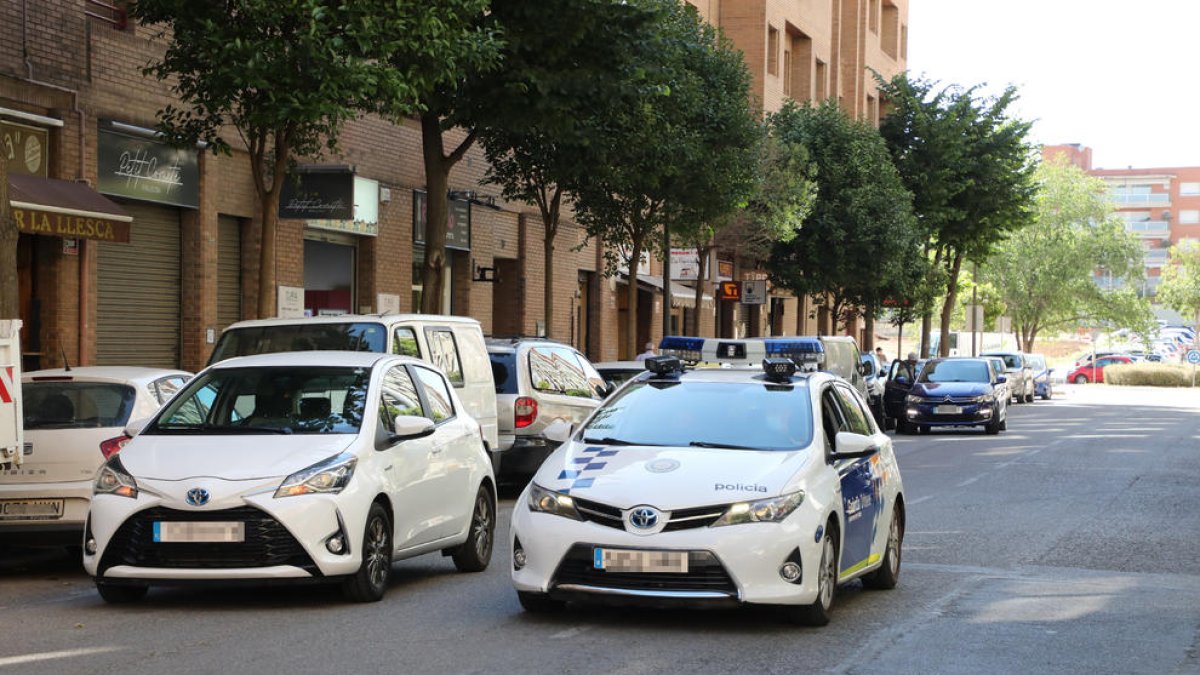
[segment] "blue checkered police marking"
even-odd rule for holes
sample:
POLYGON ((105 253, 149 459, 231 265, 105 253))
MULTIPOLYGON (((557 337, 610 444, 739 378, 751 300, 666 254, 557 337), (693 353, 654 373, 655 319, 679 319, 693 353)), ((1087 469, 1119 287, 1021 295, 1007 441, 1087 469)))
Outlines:
POLYGON ((572 490, 591 487, 594 482, 595 477, 581 477, 585 471, 598 471, 607 465, 607 461, 595 461, 599 458, 616 456, 619 451, 606 449, 602 446, 590 446, 582 449, 580 453, 587 453, 582 457, 573 458, 573 463, 578 467, 574 469, 566 469, 560 472, 558 480, 573 480, 572 484, 562 491, 569 494, 572 490))

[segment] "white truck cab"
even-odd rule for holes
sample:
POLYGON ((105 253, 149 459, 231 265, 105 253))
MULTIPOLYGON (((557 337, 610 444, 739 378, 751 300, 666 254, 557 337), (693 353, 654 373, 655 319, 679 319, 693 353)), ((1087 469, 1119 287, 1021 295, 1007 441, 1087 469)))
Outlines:
POLYGON ((0 469, 11 469, 20 465, 24 454, 23 427, 22 423, 23 415, 21 393, 21 368, 20 329, 23 323, 18 320, 0 320, 0 469))

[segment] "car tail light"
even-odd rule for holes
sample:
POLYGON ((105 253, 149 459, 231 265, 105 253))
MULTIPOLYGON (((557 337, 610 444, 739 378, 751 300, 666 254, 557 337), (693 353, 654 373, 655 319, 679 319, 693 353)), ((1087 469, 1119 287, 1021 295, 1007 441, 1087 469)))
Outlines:
POLYGON ((527 427, 533 424, 537 417, 537 402, 533 399, 529 397, 520 397, 516 399, 514 407, 515 419, 515 428, 522 428, 527 427))
POLYGON ((126 435, 122 435, 117 437, 101 442, 100 447, 103 457, 107 460, 123 448, 132 438, 126 435))

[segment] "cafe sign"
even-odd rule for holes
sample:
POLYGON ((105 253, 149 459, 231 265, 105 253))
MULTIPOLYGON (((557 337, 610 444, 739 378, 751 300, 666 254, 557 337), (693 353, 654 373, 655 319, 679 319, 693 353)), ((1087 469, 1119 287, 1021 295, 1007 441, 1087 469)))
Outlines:
POLYGON ((154 139, 136 137, 101 128, 99 134, 98 173, 98 191, 103 194, 187 208, 199 208, 199 170, 196 148, 178 148, 154 139))
MULTIPOLYGON (((470 203, 465 200, 449 200, 449 204, 445 248, 469 251, 471 244, 471 214, 470 203)), ((413 232, 414 242, 418 244, 424 244, 426 240, 427 206, 427 194, 423 191, 414 191, 414 207, 413 232)))
POLYGON ((355 221, 355 173, 347 166, 311 166, 299 167, 288 173, 282 186, 278 214, 279 219, 340 221, 355 221))
POLYGON ((0 122, 0 151, 8 157, 8 174, 17 174, 47 177, 49 161, 48 141, 49 135, 47 129, 20 124, 5 120, 0 122))

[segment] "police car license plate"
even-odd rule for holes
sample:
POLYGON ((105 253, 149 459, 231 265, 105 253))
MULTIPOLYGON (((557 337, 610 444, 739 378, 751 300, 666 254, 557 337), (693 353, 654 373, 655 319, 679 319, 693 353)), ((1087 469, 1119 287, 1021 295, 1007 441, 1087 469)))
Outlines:
POLYGON ((962 410, 961 406, 949 405, 939 405, 935 407, 935 414, 961 414, 962 410))
POLYGON ((153 541, 160 543, 239 543, 245 541, 245 522, 176 522, 154 521, 153 526, 153 541))
POLYGON ((32 499, 30 500, 0 500, 0 520, 10 521, 15 520, 52 520, 59 519, 64 515, 64 499, 32 499))
POLYGON ((594 568, 617 573, 688 573, 688 552, 672 551, 655 551, 594 548, 594 568))

